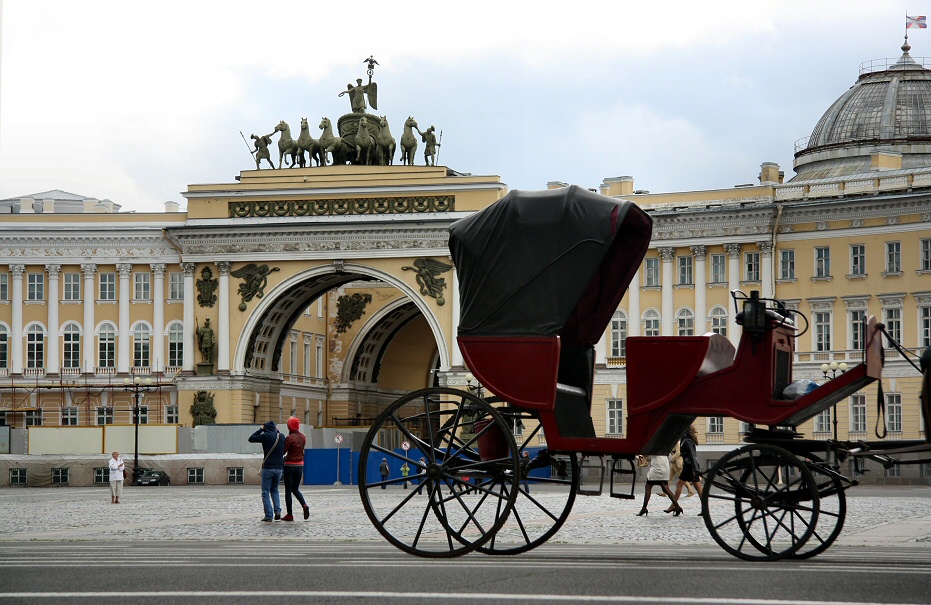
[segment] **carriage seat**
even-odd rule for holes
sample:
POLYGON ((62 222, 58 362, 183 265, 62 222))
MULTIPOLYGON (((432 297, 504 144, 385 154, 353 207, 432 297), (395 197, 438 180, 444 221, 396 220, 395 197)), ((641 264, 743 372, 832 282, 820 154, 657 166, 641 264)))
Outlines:
POLYGON ((554 411, 554 417, 561 436, 576 438, 592 438, 596 437, 590 410, 590 398, 585 389, 557 382, 554 411))
POLYGON ((697 376, 704 376, 728 367, 732 365, 736 356, 736 349, 732 343, 725 337, 712 332, 702 335, 710 340, 702 364, 697 372, 697 376))

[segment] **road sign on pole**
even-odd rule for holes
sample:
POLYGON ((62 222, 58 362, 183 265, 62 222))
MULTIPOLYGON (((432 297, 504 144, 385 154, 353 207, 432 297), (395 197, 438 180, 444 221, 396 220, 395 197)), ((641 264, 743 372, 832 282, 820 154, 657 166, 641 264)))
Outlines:
MULTIPOLYGON (((340 478, 340 449, 341 448, 337 447, 337 457, 336 476, 336 480, 333 485, 342 485, 340 478)), ((335 443, 339 446, 343 441, 343 437, 341 434, 337 433, 335 437, 335 443)))
POLYGON ((401 445, 401 446, 404 451, 408 451, 410 448, 411 447, 409 442, 407 441, 403 441, 401 445))

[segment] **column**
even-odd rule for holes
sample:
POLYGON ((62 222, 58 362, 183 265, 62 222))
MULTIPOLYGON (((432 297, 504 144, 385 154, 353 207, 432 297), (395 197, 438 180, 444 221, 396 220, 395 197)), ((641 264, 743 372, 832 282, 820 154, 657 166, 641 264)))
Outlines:
POLYGON ((194 371, 195 331, 194 303, 195 279, 195 275, 196 263, 181 263, 184 274, 183 324, 183 359, 182 370, 190 372, 194 371))
POLYGON ((217 344, 218 348, 217 357, 217 372, 229 372, 231 367, 230 353, 229 298, 229 275, 231 267, 231 262, 216 262, 219 274, 218 283, 218 309, 217 344))
POLYGON ((762 289, 761 296, 764 298, 773 298, 774 294, 773 265, 773 244, 769 241, 761 241, 756 244, 760 250, 761 254, 761 271, 762 289))
POLYGON ((451 357, 453 367, 464 367, 464 362, 463 357, 458 345, 457 337, 460 320, 460 308, 459 289, 458 272, 454 267, 453 272, 453 279, 452 288, 450 296, 452 308, 452 324, 451 328, 452 332, 450 336, 452 346, 451 357))
MULTIPOLYGON (((728 286, 729 292, 739 289, 740 283, 740 264, 741 244, 725 244, 725 250, 728 257, 728 286)), ((739 343, 740 337, 735 319, 736 312, 732 311, 728 313, 728 338, 736 347, 739 343)))
POLYGON ((46 374, 58 374, 60 369, 59 322, 59 278, 61 271, 61 266, 56 264, 47 264, 45 268, 49 277, 49 285, 47 297, 48 309, 48 354, 46 358, 46 374))
POLYGON ((675 335, 674 329, 673 288, 673 263, 675 256, 675 249, 671 247, 662 247, 657 250, 661 258, 662 266, 662 306, 661 313, 662 317, 661 332, 663 336, 675 335))
POLYGON ((166 364, 165 350, 164 302, 164 277, 166 269, 166 264, 150 264, 153 277, 153 330, 152 353, 153 371, 164 371, 166 364))
POLYGON ((628 336, 640 336, 640 324, 641 309, 640 296, 641 292, 640 287, 640 272, 639 269, 635 272, 628 290, 628 310, 629 314, 628 321, 628 336))
POLYGON ((706 245, 696 245, 689 248, 695 259, 695 274, 694 278, 695 298, 695 334, 698 335, 704 334, 707 330, 707 305, 706 301, 707 285, 706 259, 707 253, 706 245))
POLYGON ((123 374, 128 373, 130 369, 130 347, 131 343, 130 328, 130 298, 131 294, 130 279, 132 272, 132 265, 128 263, 120 263, 115 266, 119 274, 119 300, 118 351, 117 372, 123 374))
POLYGON ((83 299, 83 323, 84 327, 83 350, 83 372, 88 373, 95 373, 96 369, 95 348, 95 277, 97 270, 97 264, 82 264, 81 268, 84 276, 83 299))
POLYGON ((10 265, 9 268, 12 274, 12 293, 11 344, 10 348, 11 364, 11 373, 16 374, 22 374, 23 370, 23 304, 24 299, 23 292, 23 278, 25 271, 25 265, 10 265))

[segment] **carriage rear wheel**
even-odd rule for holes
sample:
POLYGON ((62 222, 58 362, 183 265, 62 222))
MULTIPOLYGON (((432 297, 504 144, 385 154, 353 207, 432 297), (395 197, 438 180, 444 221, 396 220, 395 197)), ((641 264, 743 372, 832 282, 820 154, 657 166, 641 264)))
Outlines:
POLYGON ((754 561, 773 560, 791 556, 800 550, 813 533, 818 520, 819 508, 819 493, 818 484, 808 467, 789 452, 779 447, 753 444, 729 452, 708 472, 701 497, 703 514, 706 526, 714 539, 725 550, 741 559, 754 561))
POLYGON ((790 557, 803 559, 813 557, 825 551, 837 538, 843 528, 846 512, 846 500, 844 479, 827 467, 825 462, 816 461, 806 464, 818 485, 819 495, 818 520, 814 530, 808 541, 793 553, 790 557))
POLYGON ((364 509, 374 526, 388 541, 408 553, 426 557, 454 557, 468 553, 491 539, 508 518, 518 491, 519 470, 518 451, 510 427, 500 413, 482 399, 464 391, 448 388, 429 388, 413 392, 395 401, 378 416, 365 438, 360 452, 359 473, 359 490, 364 509), (388 464, 390 474, 384 480, 379 471, 382 461, 388 464), (406 479, 399 470, 405 462, 411 470, 406 479), (401 448, 405 441, 409 449, 401 448))
MULTIPOLYGON (((488 542, 476 549, 480 552, 493 555, 512 555, 528 551, 544 543, 560 529, 570 514, 579 486, 579 463, 575 454, 555 455, 544 449, 527 459, 523 459, 523 452, 528 450, 542 429, 537 412, 518 408, 499 408, 506 422, 513 427, 521 427, 526 430, 514 430, 515 434, 520 434, 517 444, 521 457, 521 478, 513 507, 506 523, 488 542)), ((489 398, 488 402, 494 405, 502 403, 498 398, 489 398)))

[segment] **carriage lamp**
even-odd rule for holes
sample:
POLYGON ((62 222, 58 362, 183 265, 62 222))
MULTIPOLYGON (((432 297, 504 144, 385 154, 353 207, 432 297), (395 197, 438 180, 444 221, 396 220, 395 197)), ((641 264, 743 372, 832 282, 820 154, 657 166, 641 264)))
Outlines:
POLYGON ((820 368, 826 380, 828 377, 828 372, 831 372, 831 377, 832 379, 836 377, 838 371, 843 374, 847 371, 848 365, 844 362, 840 362, 832 361, 830 364, 826 363, 822 364, 820 368))
POLYGON ((140 411, 140 402, 142 393, 150 391, 157 387, 150 378, 143 379, 137 375, 133 379, 127 378, 123 379, 124 390, 133 393, 134 399, 134 407, 133 409, 135 438, 133 476, 133 485, 137 481, 139 474, 138 455, 139 457, 139 433, 140 411))

